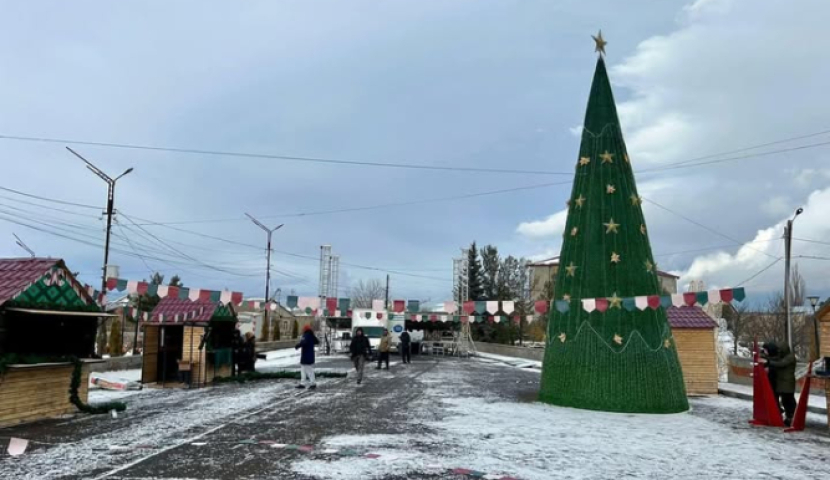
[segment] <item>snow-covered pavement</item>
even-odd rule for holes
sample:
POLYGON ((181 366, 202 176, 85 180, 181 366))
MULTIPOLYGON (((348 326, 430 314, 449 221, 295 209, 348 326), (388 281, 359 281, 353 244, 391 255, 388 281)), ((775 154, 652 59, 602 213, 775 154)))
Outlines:
MULTIPOLYGON (((272 381, 194 390, 147 390, 126 399, 130 409, 118 418, 81 416, 71 421, 54 421, 1 430, 0 437, 16 436, 36 441, 22 457, 0 456, 0 478, 31 479, 284 479, 434 479, 511 478, 529 480, 560 478, 593 479, 619 478, 738 479, 777 478, 797 479, 830 478, 830 462, 824 462, 830 443, 824 418, 810 414, 807 432, 786 435, 779 429, 749 427, 750 402, 728 398, 693 399, 691 412, 674 415, 629 415, 567 409, 536 403, 539 372, 492 361, 468 360, 416 356, 413 364, 393 366, 390 372, 367 369, 367 380, 359 387, 350 379, 325 380, 316 392, 293 390, 294 381, 272 381)), ((342 356, 322 359, 320 367, 345 368, 349 361, 342 356)), ((287 361, 293 358, 285 352, 267 360, 287 361)))

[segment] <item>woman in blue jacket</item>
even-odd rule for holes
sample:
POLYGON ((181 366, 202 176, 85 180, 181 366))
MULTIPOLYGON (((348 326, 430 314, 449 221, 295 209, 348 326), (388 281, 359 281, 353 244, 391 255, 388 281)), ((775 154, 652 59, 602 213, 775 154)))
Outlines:
POLYGON ((303 330, 303 333, 299 343, 295 347, 295 349, 301 349, 301 357, 300 361, 301 367, 301 375, 300 382, 296 388, 300 389, 305 388, 304 381, 308 380, 308 388, 312 389, 316 388, 314 369, 315 357, 315 346, 320 343, 318 339, 314 334, 311 325, 306 325, 303 330))

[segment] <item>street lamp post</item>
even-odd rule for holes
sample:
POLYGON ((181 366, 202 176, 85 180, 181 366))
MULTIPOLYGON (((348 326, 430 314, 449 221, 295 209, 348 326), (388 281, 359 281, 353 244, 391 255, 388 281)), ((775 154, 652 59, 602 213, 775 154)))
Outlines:
POLYGON ((94 173, 107 183, 108 188, 107 201, 107 222, 105 239, 104 260, 102 271, 102 281, 101 292, 99 298, 102 308, 104 307, 103 301, 106 288, 106 269, 108 262, 109 249, 112 221, 114 210, 114 198, 116 182, 121 178, 133 171, 133 167, 129 168, 120 175, 114 178, 109 176, 79 154, 67 146, 66 149, 85 163, 88 169, 94 173))
POLYGON ((786 341, 792 352, 793 350, 793 341, 791 313, 790 271, 791 247, 793 223, 797 216, 803 212, 803 208, 798 208, 795 212, 792 218, 787 221, 784 234, 785 240, 785 282, 784 289, 786 316, 786 341))
POLYGON ((818 319, 816 317, 816 311, 818 303, 819 303, 820 297, 816 296, 809 296, 807 298, 811 305, 814 313, 813 317, 814 329, 815 353, 815 357, 816 359, 820 357, 820 340, 818 319))
MULTIPOLYGON (((267 265, 266 278, 265 295, 264 326, 269 326, 269 335, 270 335, 269 312, 269 306, 268 304, 270 300, 269 296, 270 290, 270 275, 271 241, 273 232, 281 228, 285 224, 281 224, 271 230, 252 216, 251 214, 245 213, 246 216, 251 219, 253 223, 262 229, 267 233, 267 265)), ((264 341, 268 341, 267 337, 264 341)))

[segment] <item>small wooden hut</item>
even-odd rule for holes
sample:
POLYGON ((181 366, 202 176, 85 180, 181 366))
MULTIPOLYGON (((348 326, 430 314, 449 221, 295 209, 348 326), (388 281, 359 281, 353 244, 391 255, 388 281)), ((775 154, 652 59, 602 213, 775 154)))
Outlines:
MULTIPOLYGON (((830 362, 830 333, 830 301, 827 301, 816 314, 816 318, 819 323, 819 357, 825 360, 819 369, 823 370, 829 366, 830 362)), ((825 375, 823 378, 825 389, 828 415, 827 413, 828 426, 830 426, 830 383, 825 375)), ((826 373, 821 374, 826 375, 826 373)))
POLYGON ((70 383, 75 366, 74 359, 82 359, 80 386, 78 390, 79 399, 86 404, 89 372, 88 365, 94 355, 95 336, 100 318, 105 316, 87 291, 74 277, 61 259, 28 258, 24 259, 0 259, 0 426, 60 416, 77 410, 70 400, 70 383))
POLYGON ((683 374, 688 395, 716 395, 718 391, 718 382, 719 378, 716 348, 717 324, 701 307, 668 307, 667 312, 668 319, 671 326, 683 374))
POLYGON ((167 297, 162 299, 154 309, 149 322, 144 322, 144 348, 142 368, 142 382, 163 386, 203 386, 212 382, 216 376, 226 377, 232 374, 232 347, 233 333, 237 324, 237 315, 231 304, 216 302, 167 297))

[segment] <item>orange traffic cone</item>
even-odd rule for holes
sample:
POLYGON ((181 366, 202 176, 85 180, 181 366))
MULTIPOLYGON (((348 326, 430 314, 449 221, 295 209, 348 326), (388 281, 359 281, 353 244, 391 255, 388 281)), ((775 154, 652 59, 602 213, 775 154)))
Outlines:
POLYGON ((811 383, 812 363, 810 363, 808 367, 808 371, 799 399, 791 427, 786 429, 785 432, 803 431, 805 427, 807 409, 809 401, 809 395, 811 383))

